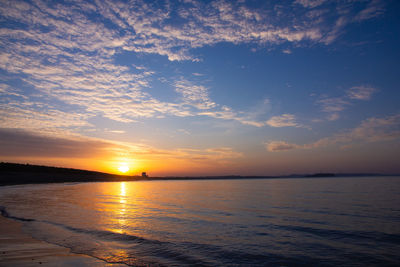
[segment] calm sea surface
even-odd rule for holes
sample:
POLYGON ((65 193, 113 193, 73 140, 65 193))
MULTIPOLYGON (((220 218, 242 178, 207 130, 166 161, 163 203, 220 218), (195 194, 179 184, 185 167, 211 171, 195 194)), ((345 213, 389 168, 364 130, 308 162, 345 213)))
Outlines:
POLYGON ((111 262, 117 262, 135 266, 294 266, 302 265, 351 266, 400 266, 400 177, 375 177, 371 178, 320 178, 300 179, 159 181, 31 185, 4 187, 0 188, 0 204, 9 216, 23 221, 24 229, 36 238, 71 248, 73 252, 83 253, 111 262))

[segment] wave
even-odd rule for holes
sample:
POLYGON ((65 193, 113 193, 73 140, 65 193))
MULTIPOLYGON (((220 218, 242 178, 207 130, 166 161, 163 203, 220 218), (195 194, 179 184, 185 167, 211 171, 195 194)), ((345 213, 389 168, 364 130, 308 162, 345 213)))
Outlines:
MULTIPOLYGON (((282 256, 257 254, 228 250, 216 245, 195 243, 185 241, 177 243, 144 238, 139 236, 124 233, 120 233, 104 230, 85 229, 74 227, 52 222, 44 222, 53 225, 75 233, 92 236, 98 241, 115 242, 122 244, 127 254, 125 259, 119 259, 118 262, 122 262, 130 265, 129 257, 138 255, 144 258, 148 258, 144 265, 191 266, 212 266, 219 265, 223 262, 225 266, 240 262, 245 263, 262 263, 274 261, 289 262, 288 259, 283 260, 282 256)), ((115 260, 105 257, 100 257, 109 262, 116 262, 115 260)), ((89 253, 89 255, 98 257, 97 253, 89 253)), ((138 263, 135 259, 135 265, 138 263)))
POLYGON ((370 245, 364 241, 378 242, 376 241, 395 244, 397 245, 400 244, 400 235, 396 234, 389 234, 381 232, 363 231, 348 231, 328 229, 316 228, 300 226, 279 225, 275 225, 276 228, 278 228, 293 232, 293 231, 311 234, 328 239, 333 240, 341 240, 352 239, 352 242, 368 245, 370 245))
POLYGON ((10 215, 7 211, 5 207, 1 206, 0 207, 0 214, 4 217, 20 221, 25 222, 35 221, 34 219, 24 218, 13 216, 10 215))
MULTIPOLYGON (((24 222, 27 229, 35 238, 71 249, 72 252, 91 256, 105 261, 111 263, 123 263, 132 266, 218 266, 223 265, 227 266, 238 265, 238 264, 247 266, 258 265, 299 265, 298 260, 294 258, 284 256, 280 254, 262 253, 264 254, 251 253, 239 250, 227 249, 218 245, 195 243, 186 241, 178 242, 170 242, 144 238, 139 236, 123 233, 117 233, 112 231, 80 228, 49 221, 13 216, 8 213, 5 207, 0 206, 1 215, 5 217, 24 222), (119 255, 121 247, 125 251, 123 256, 119 255), (51 228, 51 226, 58 228, 58 231, 51 228)), ((301 263, 305 266, 311 264, 314 260, 303 255, 301 263)))

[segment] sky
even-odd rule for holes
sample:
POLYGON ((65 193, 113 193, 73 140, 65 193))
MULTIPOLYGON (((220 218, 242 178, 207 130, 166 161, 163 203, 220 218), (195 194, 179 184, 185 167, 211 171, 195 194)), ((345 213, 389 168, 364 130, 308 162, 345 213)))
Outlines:
POLYGON ((78 168, 115 173, 123 166, 129 167, 129 174, 138 174, 145 171, 151 176, 254 175, 277 175, 324 172, 400 173, 400 1, 371 0, 219 1, 172 0, 158 1, 73 1, 2 1, 0 7, 0 161, 78 168))

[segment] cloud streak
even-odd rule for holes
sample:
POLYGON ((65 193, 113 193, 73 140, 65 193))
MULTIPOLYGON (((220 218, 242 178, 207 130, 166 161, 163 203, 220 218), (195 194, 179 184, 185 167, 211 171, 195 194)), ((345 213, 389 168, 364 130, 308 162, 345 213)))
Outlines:
POLYGON ((367 86, 357 86, 350 88, 347 93, 348 98, 352 99, 361 100, 369 100, 371 97, 373 93, 377 91, 375 88, 367 86))
POLYGON ((268 151, 272 152, 287 151, 299 148, 300 146, 283 141, 272 141, 270 142, 266 142, 265 145, 268 151))
POLYGON ((354 20, 357 21, 361 21, 366 20, 377 17, 383 14, 385 10, 384 6, 384 2, 380 0, 373 0, 371 1, 370 1, 364 9, 363 9, 355 16, 354 20))
POLYGON ((182 78, 175 82, 175 89, 182 97, 182 101, 183 105, 188 105, 193 106, 200 110, 209 109, 215 107, 216 105, 210 98, 208 94, 208 90, 205 86, 196 85, 182 78))
POLYGON ((328 1, 326 0, 297 0, 293 3, 302 5, 303 7, 310 8, 314 8, 319 6, 328 1))
POLYGON ((362 121, 360 125, 352 129, 338 133, 332 136, 320 139, 312 143, 302 145, 296 144, 291 144, 284 141, 273 141, 266 143, 266 148, 272 152, 293 150, 294 149, 311 149, 336 145, 338 144, 347 146, 356 143, 368 143, 388 141, 400 139, 400 114, 380 118, 373 117, 362 121))
POLYGON ((338 97, 334 98, 324 98, 317 101, 317 103, 321 106, 323 111, 326 112, 339 112, 344 110, 350 103, 343 98, 341 97, 338 97))
POLYGON ((323 112, 332 113, 328 116, 328 120, 336 120, 340 118, 339 112, 343 111, 353 104, 354 100, 362 101, 366 101, 370 100, 373 94, 378 91, 376 88, 370 86, 362 85, 354 86, 348 89, 343 96, 337 97, 324 97, 317 100, 316 104, 320 106, 323 112))
POLYGON ((158 149, 148 145, 139 143, 133 143, 119 142, 80 136, 52 135, 19 129, 11 128, 0 128, 0 145, 2 148, 0 151, 0 156, 5 157, 18 157, 22 158, 26 157, 43 158, 71 158, 75 159, 94 158, 112 158, 125 157, 139 159, 144 156, 151 159, 156 159, 165 161, 174 160, 184 160, 196 162, 214 161, 222 163, 234 159, 242 157, 242 154, 229 147, 214 147, 202 149, 193 149, 177 148, 172 150, 158 149))
POLYGON ((279 116, 274 116, 270 118, 270 119, 266 121, 266 124, 272 127, 301 127, 303 126, 298 123, 297 123, 294 115, 292 114, 283 114, 279 116))

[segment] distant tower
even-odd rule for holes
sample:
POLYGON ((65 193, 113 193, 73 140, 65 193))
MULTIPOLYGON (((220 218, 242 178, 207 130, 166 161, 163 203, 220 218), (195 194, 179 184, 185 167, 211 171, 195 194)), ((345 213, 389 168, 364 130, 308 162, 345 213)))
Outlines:
POLYGON ((149 176, 145 173, 147 172, 142 172, 142 176, 141 174, 142 177, 147 178, 149 176))

